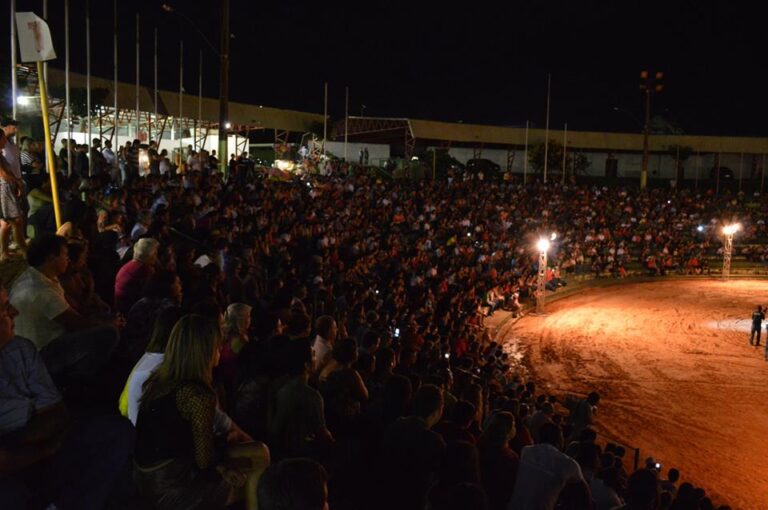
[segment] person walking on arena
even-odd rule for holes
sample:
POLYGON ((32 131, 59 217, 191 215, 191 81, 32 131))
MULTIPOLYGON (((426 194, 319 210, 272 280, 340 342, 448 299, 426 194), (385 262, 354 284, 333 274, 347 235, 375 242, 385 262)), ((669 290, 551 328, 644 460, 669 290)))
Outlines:
POLYGON ((752 325, 751 332, 749 340, 750 345, 760 346, 761 333, 762 325, 762 321, 765 320, 765 313, 763 307, 759 304, 756 309, 752 314, 752 325), (754 343, 754 338, 756 334, 756 343, 754 343))

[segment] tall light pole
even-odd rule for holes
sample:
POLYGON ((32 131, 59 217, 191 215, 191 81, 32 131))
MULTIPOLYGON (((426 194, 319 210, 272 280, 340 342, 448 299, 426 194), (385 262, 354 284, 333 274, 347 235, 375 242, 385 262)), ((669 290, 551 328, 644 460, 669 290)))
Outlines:
POLYGON ((218 51, 216 48, 190 18, 170 4, 164 3, 161 7, 165 12, 178 14, 182 18, 196 31, 201 38, 213 51, 219 58, 220 71, 219 110, 218 148, 219 154, 219 171, 226 175, 228 160, 228 132, 231 127, 228 117, 229 77, 229 51, 231 34, 230 29, 230 0, 222 0, 220 14, 220 45, 218 51))
POLYGON ((229 86, 229 58, 230 36, 230 23, 229 18, 230 8, 230 4, 229 0, 222 0, 221 5, 220 51, 219 55, 220 59, 219 123, 219 170, 227 178, 228 158, 228 132, 229 118, 228 108, 229 86))
POLYGON ((554 232, 549 239, 543 237, 538 240, 536 246, 539 254, 536 296, 536 313, 543 313, 545 298, 546 270, 547 270, 547 257, 550 246, 550 239, 553 240, 557 237, 554 232))
POLYGON ((722 276, 724 280, 729 280, 732 256, 733 238, 734 234, 741 229, 741 224, 731 224, 725 226, 723 229, 723 233, 725 237, 725 241, 723 263, 722 276))
POLYGON ((661 82, 664 76, 664 72, 649 72, 647 69, 640 72, 641 83, 639 88, 644 91, 645 101, 645 120, 643 132, 643 153, 642 166, 640 180, 640 188, 643 189, 647 186, 649 156, 650 111, 651 107, 650 99, 652 93, 660 93, 663 89, 663 85, 661 82))

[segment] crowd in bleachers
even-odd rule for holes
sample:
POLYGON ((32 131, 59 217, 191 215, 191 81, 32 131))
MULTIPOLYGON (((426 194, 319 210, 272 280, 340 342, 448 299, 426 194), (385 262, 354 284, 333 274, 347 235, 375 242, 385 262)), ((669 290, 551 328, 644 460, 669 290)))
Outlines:
MULTIPOLYGON (((376 180, 341 162, 328 175, 272 181, 253 169, 244 155, 231 160, 225 181, 212 158, 200 157, 184 172, 150 145, 146 169, 139 164, 139 142, 120 152, 80 164, 80 170, 58 178, 64 224, 57 230, 42 163, 28 164, 8 189, 28 188, 30 214, 21 220, 3 212, 3 225, 29 221, 31 241, 3 244, 5 258, 24 256, 29 265, 0 290, 0 500, 44 508, 223 508, 228 505, 265 509, 548 509, 705 510, 715 507, 702 489, 678 481, 677 471, 661 472, 654 462, 634 471, 623 447, 598 440, 594 425, 600 395, 593 393, 572 401, 539 392, 533 381, 523 381, 483 326, 484 317, 502 307, 516 312, 532 296, 537 276, 536 238, 556 232, 547 277, 549 290, 556 290, 577 267, 619 276, 629 261, 640 261, 651 271, 701 271, 701 260, 716 249, 722 222, 741 221, 744 241, 766 238, 766 202, 762 196, 716 196, 707 192, 618 189, 452 177, 443 181, 376 180)), ((12 151, 4 152, 3 173, 12 173, 12 151)), ((11 141, 0 134, 0 149, 11 141)), ((3 200, 24 196, 14 191, 3 200)))

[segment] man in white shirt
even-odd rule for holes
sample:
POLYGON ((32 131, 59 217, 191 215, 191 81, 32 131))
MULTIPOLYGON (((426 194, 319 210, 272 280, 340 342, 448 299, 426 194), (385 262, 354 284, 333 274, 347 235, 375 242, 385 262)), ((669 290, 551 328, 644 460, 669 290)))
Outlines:
POLYGON ((576 461, 559 450, 562 444, 562 434, 558 426, 552 423, 545 423, 540 427, 538 444, 527 446, 522 449, 513 496, 508 506, 508 510, 553 510, 558 500, 559 494, 568 483, 573 482, 585 483, 580 467, 576 461))
POLYGON ((107 171, 109 172, 113 182, 119 182, 120 174, 118 162, 116 155, 112 149, 112 145, 111 141, 107 139, 104 143, 104 148, 101 152, 105 162, 107 171))
POLYGON ((90 378, 102 368, 111 355, 119 340, 116 326, 121 326, 125 321, 120 317, 112 324, 96 321, 80 314, 69 306, 64 291, 57 278, 66 271, 69 262, 66 238, 47 233, 35 238, 30 245, 27 257, 30 267, 17 278, 10 291, 10 302, 19 312, 15 322, 18 335, 29 339, 34 343, 54 380, 65 377, 82 380, 90 378))
POLYGON ((316 320, 315 327, 317 334, 312 345, 313 363, 312 375, 315 377, 319 376, 323 370, 331 361, 333 348, 336 339, 337 331, 337 325, 333 317, 326 315, 320 317, 316 320))

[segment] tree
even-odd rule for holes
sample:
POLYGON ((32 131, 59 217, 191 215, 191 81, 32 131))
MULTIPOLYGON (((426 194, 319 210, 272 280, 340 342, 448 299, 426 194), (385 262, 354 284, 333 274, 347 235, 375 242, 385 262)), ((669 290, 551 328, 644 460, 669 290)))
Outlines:
MULTIPOLYGON (((70 105, 73 117, 80 118, 87 116, 87 89, 83 88, 70 88, 70 105)), ((99 107, 106 106, 106 99, 109 94, 109 90, 104 88, 95 88, 91 90, 91 116, 98 116, 99 107)), ((50 89, 51 96, 59 98, 64 98, 66 93, 64 86, 57 86, 50 89)))
MULTIPOLYGON (((548 174, 562 174, 563 162, 563 146, 554 140, 550 140, 547 152, 548 174)), ((571 172, 575 175, 583 174, 590 165, 589 161, 583 153, 572 151, 566 151, 566 172, 571 172)), ((543 173, 544 163, 545 144, 542 142, 529 147, 528 155, 529 163, 535 173, 543 173)))
POLYGON ((693 153, 693 149, 691 147, 678 145, 671 145, 667 147, 668 154, 675 160, 676 179, 677 183, 681 183, 684 179, 685 163, 693 153))

